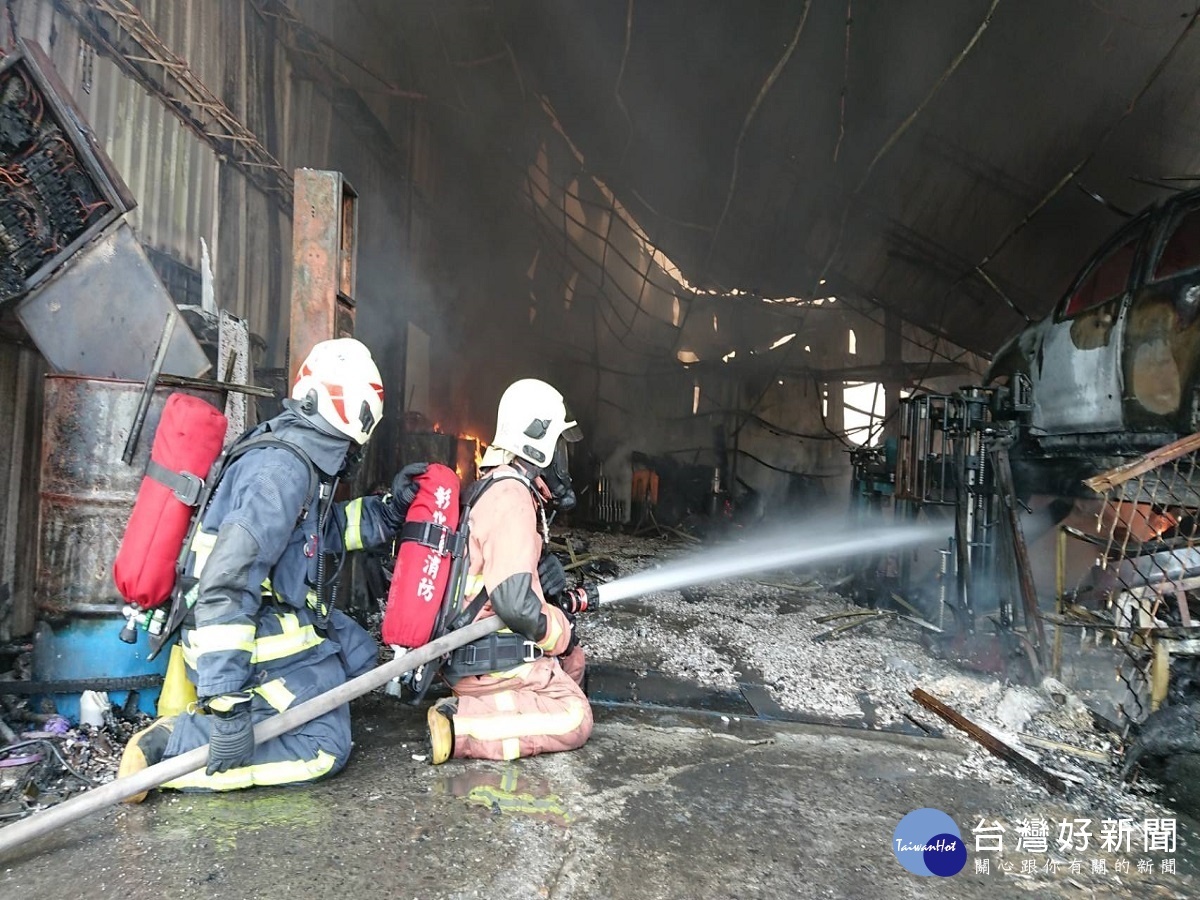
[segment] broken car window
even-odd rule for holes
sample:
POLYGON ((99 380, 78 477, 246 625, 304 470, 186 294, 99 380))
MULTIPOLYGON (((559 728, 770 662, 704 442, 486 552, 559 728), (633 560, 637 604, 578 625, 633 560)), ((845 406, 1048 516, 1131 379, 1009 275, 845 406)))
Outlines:
POLYGON ((1157 281, 1185 272, 1200 268, 1200 207, 1187 212, 1174 224, 1172 232, 1165 243, 1160 257, 1155 266, 1152 280, 1157 281))
POLYGON ((1133 237, 1110 252, 1105 258, 1095 265, 1067 302, 1062 315, 1067 318, 1106 302, 1123 294, 1128 284, 1129 275, 1140 235, 1133 237))

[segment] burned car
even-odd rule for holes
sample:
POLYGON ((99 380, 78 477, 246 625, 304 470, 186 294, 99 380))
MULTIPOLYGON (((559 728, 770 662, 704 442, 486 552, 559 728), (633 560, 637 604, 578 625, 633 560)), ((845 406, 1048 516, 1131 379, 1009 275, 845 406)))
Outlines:
POLYGON ((1031 413, 1013 457, 1014 471, 1023 493, 1082 494, 1082 479, 1200 429, 1200 193, 1197 189, 1143 210, 1118 230, 1080 271, 1051 315, 1021 332, 998 352, 988 374, 989 383, 1010 383, 1018 373, 1028 377, 1031 389, 1031 413))

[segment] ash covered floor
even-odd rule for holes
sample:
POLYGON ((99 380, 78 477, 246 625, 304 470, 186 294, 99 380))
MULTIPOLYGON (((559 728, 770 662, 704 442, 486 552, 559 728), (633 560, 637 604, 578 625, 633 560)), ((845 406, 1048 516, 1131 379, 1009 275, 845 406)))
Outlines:
MULTIPOLYGON (((436 768, 427 764, 423 713, 378 693, 355 702, 356 752, 347 770, 326 784, 223 796, 158 794, 141 807, 116 809, 43 839, 1 864, 0 895, 47 897, 208 897, 581 898, 838 897, 1197 896, 1200 836, 1194 823, 1149 796, 1150 785, 1120 788, 1113 765, 1042 750, 1039 759, 1071 783, 1065 796, 1054 796, 951 729, 938 739, 921 735, 905 714, 933 729, 945 726, 907 697, 918 685, 1015 744, 1023 732, 1103 755, 1111 748, 1070 695, 1055 685, 1026 689, 962 671, 929 655, 912 626, 876 622, 820 644, 811 639, 834 624, 813 621, 850 607, 807 575, 786 575, 652 596, 580 617, 581 635, 596 664, 592 692, 598 726, 585 749, 506 764, 457 760, 436 768), (890 850, 895 825, 908 811, 927 806, 943 809, 958 823, 970 851, 966 869, 949 879, 915 877, 902 869, 890 850), (1144 852, 1144 823, 1167 818, 1177 822, 1176 852, 1144 852), (1048 852, 1017 850, 1019 823, 1042 818, 1049 823, 1048 852), (1059 851, 1060 822, 1090 819, 1088 847, 1059 851), (1103 820, 1134 822, 1129 850, 1103 849, 1103 820), (1005 853, 976 852, 972 828, 1002 824, 1005 853), (845 720, 850 728, 781 720, 789 716, 845 720), (988 859, 989 873, 976 873, 976 859, 988 859), (1175 873, 1160 871, 1166 859, 1174 859, 1175 873)), ((590 550, 610 554, 624 573, 690 549, 680 543, 589 535, 590 550)))

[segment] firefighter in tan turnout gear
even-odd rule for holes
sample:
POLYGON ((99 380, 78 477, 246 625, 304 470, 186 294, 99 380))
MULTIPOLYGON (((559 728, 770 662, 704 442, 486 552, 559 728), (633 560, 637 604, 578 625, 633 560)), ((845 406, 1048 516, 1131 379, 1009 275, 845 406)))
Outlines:
POLYGON ((565 588, 561 565, 545 552, 547 504, 566 509, 574 504, 566 462, 566 444, 581 436, 558 391, 545 382, 527 378, 511 385, 500 399, 495 439, 483 458, 481 482, 491 480, 472 507, 469 520, 469 577, 458 624, 498 615, 507 627, 454 652, 444 672, 455 695, 432 706, 428 713, 434 764, 453 757, 506 760, 581 747, 591 734, 594 719, 583 689, 584 653, 575 640, 573 617, 547 601, 541 578, 557 581, 552 590, 565 588))

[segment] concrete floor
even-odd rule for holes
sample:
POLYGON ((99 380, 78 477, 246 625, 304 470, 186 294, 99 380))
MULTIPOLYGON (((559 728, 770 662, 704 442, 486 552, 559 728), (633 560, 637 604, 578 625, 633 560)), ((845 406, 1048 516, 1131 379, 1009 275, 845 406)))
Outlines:
MULTIPOLYGON (((412 757, 425 752, 422 714, 381 694, 355 703, 357 750, 347 770, 327 783, 300 788, 264 789, 226 796, 158 794, 139 807, 116 809, 44 838, 0 864, 0 896, 47 898, 343 898, 688 898, 901 897, 994 898, 1035 896, 1194 897, 1198 892, 1195 874, 1146 878, 1058 874, 1023 878, 999 874, 975 875, 973 858, 955 878, 924 878, 906 873, 889 850, 896 822, 911 809, 933 805, 951 814, 974 850, 969 831, 981 815, 1013 823, 1021 815, 1081 815, 1068 802, 1014 795, 1011 786, 929 773, 934 763, 958 759, 959 742, 857 733, 805 725, 658 711, 598 708, 595 735, 583 750, 506 764, 453 761, 439 768, 412 757)), ((1177 866, 1195 873, 1199 841, 1192 830, 1180 835, 1177 866)))

